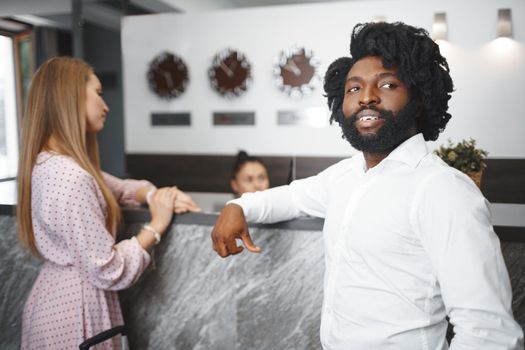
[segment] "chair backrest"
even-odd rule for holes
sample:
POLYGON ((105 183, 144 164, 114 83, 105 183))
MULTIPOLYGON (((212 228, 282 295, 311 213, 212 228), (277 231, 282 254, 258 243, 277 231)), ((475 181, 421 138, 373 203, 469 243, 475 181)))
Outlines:
POLYGON ((100 333, 86 340, 82 344, 78 345, 80 350, 87 350, 91 347, 95 345, 103 342, 115 336, 120 335, 122 336, 122 349, 128 349, 127 338, 126 339, 127 333, 127 327, 124 325, 120 325, 100 333))

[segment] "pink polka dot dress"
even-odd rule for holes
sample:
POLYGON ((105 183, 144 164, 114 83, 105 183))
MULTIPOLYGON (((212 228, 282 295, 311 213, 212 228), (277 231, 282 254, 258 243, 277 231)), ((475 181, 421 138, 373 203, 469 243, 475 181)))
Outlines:
MULTIPOLYGON (((86 339, 103 331, 123 323, 117 292, 130 286, 137 280, 150 261, 150 257, 134 237, 115 244, 115 236, 105 229, 106 202, 94 178, 69 157, 43 151, 38 156, 32 175, 31 205, 33 226, 37 248, 43 259, 41 270, 26 302, 23 313, 21 349, 78 349, 78 345, 86 339)), ((134 200, 135 191, 145 185, 151 185, 146 181, 122 180, 104 173, 105 179, 119 201, 128 205, 138 205, 134 200)), ((117 349, 121 341, 115 338, 98 345, 95 349, 117 349)))

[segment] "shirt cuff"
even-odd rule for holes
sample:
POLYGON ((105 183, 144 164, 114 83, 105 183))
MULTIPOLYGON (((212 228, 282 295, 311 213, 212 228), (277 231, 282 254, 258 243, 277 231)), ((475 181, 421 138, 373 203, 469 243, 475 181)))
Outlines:
POLYGON ((234 199, 230 200, 225 204, 235 204, 241 207, 243 211, 245 218, 246 222, 253 222, 257 218, 253 215, 254 209, 258 205, 257 196, 258 192, 254 193, 244 193, 241 197, 234 199))

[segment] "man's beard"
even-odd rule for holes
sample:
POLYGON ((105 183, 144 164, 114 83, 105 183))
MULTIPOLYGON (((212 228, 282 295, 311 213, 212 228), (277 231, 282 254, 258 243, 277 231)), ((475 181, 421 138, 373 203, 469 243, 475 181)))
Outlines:
POLYGON ((374 106, 368 106, 364 107, 359 111, 345 119, 341 109, 340 113, 339 124, 342 130, 344 138, 357 150, 370 153, 382 153, 391 151, 411 136, 410 130, 415 128, 418 105, 413 98, 395 115, 392 111, 380 109, 374 106), (373 110, 379 113, 379 118, 384 120, 383 124, 379 129, 376 134, 371 134, 361 135, 354 124, 358 119, 357 114, 362 110, 373 110))

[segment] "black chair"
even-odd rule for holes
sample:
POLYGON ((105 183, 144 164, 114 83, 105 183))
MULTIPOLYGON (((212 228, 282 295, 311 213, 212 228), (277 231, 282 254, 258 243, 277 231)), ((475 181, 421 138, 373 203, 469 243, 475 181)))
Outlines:
POLYGON ((120 325, 100 333, 84 341, 79 347, 80 350, 87 350, 91 347, 95 345, 103 342, 113 337, 118 335, 122 335, 122 349, 128 349, 127 336, 127 327, 124 325, 120 325))

